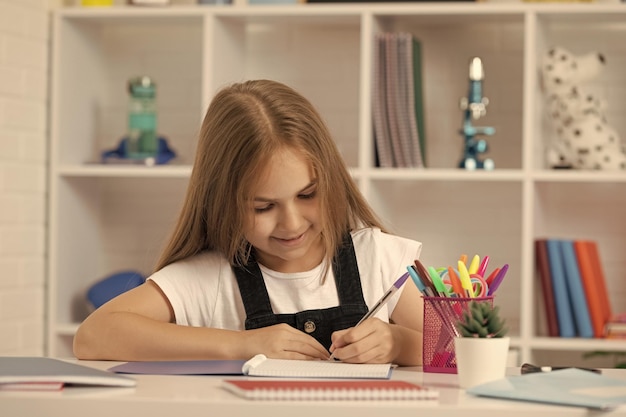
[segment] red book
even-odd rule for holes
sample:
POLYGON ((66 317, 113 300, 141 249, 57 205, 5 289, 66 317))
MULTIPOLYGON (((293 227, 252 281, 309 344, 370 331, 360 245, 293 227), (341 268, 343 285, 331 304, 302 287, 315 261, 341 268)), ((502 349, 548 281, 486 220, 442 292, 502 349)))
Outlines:
POLYGON ((223 380, 223 387, 227 390, 247 399, 264 400, 422 400, 438 398, 438 390, 418 385, 407 381, 395 380, 299 380, 277 379, 268 380, 262 379, 234 380, 223 380))
POLYGON ((588 308, 591 318, 595 338, 603 337, 604 333, 604 327, 612 315, 612 312, 609 300, 603 271, 596 242, 592 241, 586 241, 576 240, 574 244, 584 289, 586 294, 588 308))
POLYGON ((546 244, 546 239, 537 239, 535 242, 535 257, 537 270, 541 284, 548 327, 548 335, 552 337, 559 337, 560 334, 558 324, 555 301, 550 270, 549 259, 546 244))

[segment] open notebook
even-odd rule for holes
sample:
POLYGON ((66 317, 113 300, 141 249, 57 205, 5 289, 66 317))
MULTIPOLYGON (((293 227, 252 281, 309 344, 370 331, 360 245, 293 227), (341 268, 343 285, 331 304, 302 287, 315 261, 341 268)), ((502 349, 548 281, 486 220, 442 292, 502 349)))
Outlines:
POLYGON ((243 374, 251 376, 276 377, 309 378, 347 378, 390 379, 392 368, 392 364, 354 364, 335 361, 271 359, 266 357, 265 355, 259 354, 246 362, 243 367, 243 374))
POLYGON ((136 385, 136 381, 132 378, 74 363, 46 357, 0 357, 0 390, 42 390, 59 389, 66 385, 108 386, 115 387, 132 387, 136 385))
POLYGON ((210 360, 129 362, 110 367, 109 371, 119 373, 142 374, 197 375, 241 375, 271 377, 313 378, 354 378, 389 379, 391 375, 392 364, 352 364, 335 361, 272 359, 260 354, 247 361, 239 360, 210 360))

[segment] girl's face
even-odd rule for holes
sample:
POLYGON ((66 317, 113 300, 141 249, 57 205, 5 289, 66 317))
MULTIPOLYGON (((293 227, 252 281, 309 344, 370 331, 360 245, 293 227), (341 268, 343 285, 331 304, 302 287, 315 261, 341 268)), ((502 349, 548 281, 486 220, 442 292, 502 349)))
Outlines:
POLYGON ((281 272, 300 272, 312 269, 322 261, 324 253, 321 237, 320 211, 316 179, 309 164, 300 152, 289 149, 283 149, 271 157, 257 188, 252 195, 251 211, 244 229, 244 235, 248 242, 256 249, 258 262, 273 270, 281 272))

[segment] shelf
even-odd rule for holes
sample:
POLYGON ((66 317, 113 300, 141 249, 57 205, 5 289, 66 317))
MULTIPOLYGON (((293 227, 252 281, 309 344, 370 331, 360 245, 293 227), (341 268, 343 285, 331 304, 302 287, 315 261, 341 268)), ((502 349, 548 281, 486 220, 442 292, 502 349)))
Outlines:
POLYGON ((530 342, 531 347, 537 349, 557 351, 595 351, 593 350, 606 351, 619 350, 626 351, 626 340, 600 339, 566 338, 534 338, 532 342, 530 342))
POLYGON ((614 183, 626 183, 626 172, 622 172, 618 171, 614 172, 590 171, 559 170, 551 171, 546 170, 533 173, 532 177, 537 183, 550 182, 568 182, 591 183, 597 182, 614 183))
POLYGON ((101 165, 95 164, 93 165, 63 165, 57 168, 58 175, 65 177, 134 177, 157 178, 187 178, 191 175, 192 165, 165 165, 148 167, 139 165, 101 165))
MULTIPOLYGON (((596 171, 586 172, 566 170, 562 171, 539 171, 529 175, 520 170, 502 169, 497 169, 493 171, 468 171, 460 169, 412 168, 371 168, 366 171, 369 178, 376 180, 392 179, 399 180, 440 180, 497 182, 502 181, 522 181, 527 178, 539 183, 561 182, 566 183, 626 183, 626 174, 621 172, 602 172, 596 171)), ((106 165, 95 164, 91 165, 62 165, 57 168, 58 175, 72 177, 157 177, 188 178, 191 172, 193 165, 165 165, 148 167, 140 165, 106 165)), ((363 176, 364 169, 351 168, 354 177, 363 176)))
POLYGON ((558 20, 567 20, 575 16, 584 17, 590 15, 606 16, 609 22, 618 20, 621 13, 626 13, 626 5, 619 2, 611 3, 569 3, 565 4, 553 3, 514 3, 480 2, 473 3, 460 1, 443 3, 435 2, 409 3, 361 3, 357 4, 341 3, 317 3, 284 5, 276 4, 252 5, 174 5, 166 7, 139 7, 128 5, 119 5, 112 7, 93 8, 77 7, 66 7, 57 12, 63 16, 90 18, 95 16, 112 17, 117 19, 138 16, 162 16, 166 17, 189 16, 199 16, 209 13, 217 15, 253 15, 260 16, 277 13, 300 14, 326 14, 335 16, 347 13, 361 14, 366 13, 374 13, 384 15, 401 15, 407 12, 414 11, 441 16, 473 17, 474 14, 522 14, 528 12, 551 15, 558 20))
MULTIPOLYGON (((65 356, 71 349, 70 338, 87 314, 82 298, 86 287, 116 269, 137 268, 149 273, 176 220, 185 195, 203 115, 213 95, 221 86, 244 79, 267 78, 286 82, 309 98, 325 119, 353 177, 376 212, 392 232, 423 242, 422 260, 430 264, 448 264, 456 255, 470 251, 491 257, 494 265, 511 264, 497 299, 510 328, 511 346, 519 350, 521 361, 560 359, 580 362, 579 352, 595 350, 626 350, 626 342, 600 339, 564 339, 543 337, 543 314, 533 255, 534 238, 548 236, 594 239, 600 246, 614 311, 625 311, 626 285, 619 279, 626 268, 626 218, 626 172, 587 172, 547 169, 542 146, 548 136, 538 66, 547 48, 557 44, 584 54, 600 47, 607 57, 607 78, 612 85, 626 85, 623 39, 626 29, 626 4, 557 4, 470 2, 405 2, 231 6, 176 6, 156 8, 125 6, 105 8, 64 8, 55 13, 52 57, 49 273, 49 354, 65 356), (373 35, 380 31, 408 31, 421 41, 426 133, 426 169, 376 169, 371 116, 373 35), (174 164, 156 167, 86 164, 97 160, 102 150, 113 147, 126 130, 127 78, 141 72, 156 78, 159 129, 179 156, 174 164), (484 95, 490 100, 486 116, 475 125, 495 127, 496 134, 487 138, 495 171, 466 171, 457 168, 463 147, 461 97, 467 96, 469 58, 480 55, 485 66, 484 95)), ((610 98, 608 118, 618 131, 626 132, 624 89, 603 87, 610 98)))
POLYGON ((524 172, 517 170, 499 169, 492 171, 468 171, 460 169, 429 169, 431 168, 419 169, 386 168, 384 169, 372 169, 369 175, 372 180, 405 180, 409 181, 413 180, 468 181, 488 182, 511 181, 522 181, 524 178, 524 172))
POLYGON ((180 17, 186 18, 191 17, 201 18, 207 10, 203 7, 193 6, 151 7, 139 7, 127 5, 117 5, 113 7, 69 7, 58 10, 57 15, 65 18, 74 19, 84 19, 97 20, 114 24, 131 20, 134 18, 145 18, 160 17, 168 21, 168 22, 180 17))

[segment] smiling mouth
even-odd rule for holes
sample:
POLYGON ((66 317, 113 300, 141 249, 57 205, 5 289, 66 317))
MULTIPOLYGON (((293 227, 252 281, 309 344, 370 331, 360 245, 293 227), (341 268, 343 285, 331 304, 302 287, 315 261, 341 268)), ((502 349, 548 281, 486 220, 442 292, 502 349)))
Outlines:
POLYGON ((292 238, 274 238, 280 242, 288 244, 296 243, 302 240, 304 235, 304 233, 292 238))

